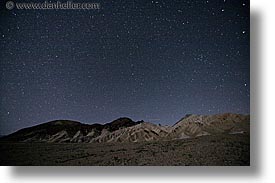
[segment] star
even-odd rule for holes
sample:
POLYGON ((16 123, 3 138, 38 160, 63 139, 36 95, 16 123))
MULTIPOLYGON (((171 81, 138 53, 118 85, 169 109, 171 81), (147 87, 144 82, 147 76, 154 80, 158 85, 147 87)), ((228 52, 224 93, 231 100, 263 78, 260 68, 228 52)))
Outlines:
POLYGON ((53 15, 53 11, 9 11, 0 23, 1 68, 1 101, 6 110, 2 110, 3 122, 0 131, 4 133, 8 133, 15 129, 57 119, 71 119, 85 123, 106 122, 122 116, 130 117, 134 120, 152 116, 156 116, 161 124, 173 124, 180 119, 187 113, 198 114, 206 114, 224 112, 232 112, 249 113, 249 61, 249 8, 247 0, 238 3, 241 8, 237 7, 235 2, 223 0, 216 3, 210 0, 200 1, 181 0, 177 2, 152 0, 147 4, 139 1, 123 3, 112 1, 98 11, 56 11, 53 15))

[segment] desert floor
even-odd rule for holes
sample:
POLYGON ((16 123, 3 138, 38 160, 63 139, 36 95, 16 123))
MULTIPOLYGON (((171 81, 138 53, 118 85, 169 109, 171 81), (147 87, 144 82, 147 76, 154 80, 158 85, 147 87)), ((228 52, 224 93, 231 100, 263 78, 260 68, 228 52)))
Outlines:
POLYGON ((123 165, 134 166, 140 165, 169 166, 175 165, 180 166, 197 166, 202 165, 206 166, 215 165, 236 165, 249 166, 250 162, 250 142, 248 134, 235 134, 231 135, 205 136, 187 139, 153 142, 119 143, 16 143, 0 142, 0 149, 1 154, 0 159, 0 165, 61 165, 108 166, 119 166, 123 165))

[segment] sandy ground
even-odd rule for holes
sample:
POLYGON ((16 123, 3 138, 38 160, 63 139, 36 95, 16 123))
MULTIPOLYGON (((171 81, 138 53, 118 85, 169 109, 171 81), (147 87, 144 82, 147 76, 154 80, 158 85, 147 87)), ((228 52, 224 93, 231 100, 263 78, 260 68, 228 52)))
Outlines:
POLYGON ((0 165, 78 165, 91 166, 95 165, 100 166, 119 166, 123 165, 134 166, 138 165, 161 166, 170 166, 174 165, 179 166, 193 166, 202 165, 206 166, 215 165, 236 165, 249 166, 250 160, 249 134, 235 134, 233 135, 205 136, 189 139, 153 142, 123 143, 52 143, 0 143, 0 150, 1 154, 0 161, 0 165))

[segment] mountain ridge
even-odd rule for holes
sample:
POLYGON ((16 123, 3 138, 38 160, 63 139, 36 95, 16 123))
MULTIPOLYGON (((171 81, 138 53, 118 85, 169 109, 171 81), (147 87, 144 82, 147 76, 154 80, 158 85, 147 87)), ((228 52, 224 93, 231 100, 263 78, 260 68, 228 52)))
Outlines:
POLYGON ((171 126, 167 126, 157 125, 153 123, 141 121, 136 122, 131 119, 126 117, 122 117, 105 124, 100 124, 96 123, 92 124, 86 124, 70 120, 55 120, 30 127, 21 129, 11 134, 0 138, 3 141, 28 142, 54 142, 61 143, 65 142, 76 143, 90 143, 113 142, 135 142, 146 141, 169 140, 186 138, 190 138, 207 135, 244 133, 249 133, 249 127, 250 115, 237 114, 231 113, 222 113, 224 114, 204 115, 187 114, 173 125, 171 126))

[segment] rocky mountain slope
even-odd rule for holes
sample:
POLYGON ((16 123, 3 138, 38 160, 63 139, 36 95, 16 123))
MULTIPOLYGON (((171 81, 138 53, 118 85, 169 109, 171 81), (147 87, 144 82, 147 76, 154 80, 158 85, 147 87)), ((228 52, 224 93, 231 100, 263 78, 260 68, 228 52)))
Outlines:
POLYGON ((94 124, 90 125, 72 121, 62 120, 54 121, 28 128, 23 129, 2 138, 0 139, 6 141, 27 142, 70 142, 79 143, 84 142, 88 143, 93 142, 93 143, 104 142, 137 142, 148 141, 167 140, 189 138, 206 135, 226 134, 243 133, 249 133, 249 126, 250 116, 246 115, 226 113, 227 114, 207 115, 187 115, 175 124, 172 126, 163 126, 141 121, 135 122, 128 118, 120 118, 109 123, 105 124, 94 124))
POLYGON ((238 114, 226 113, 227 114, 207 115, 188 115, 183 118, 174 125, 171 128, 171 130, 169 134, 169 138, 177 139, 193 137, 207 135, 224 134, 245 133, 249 133, 250 125, 249 126, 250 116, 248 115, 242 115, 238 114))
POLYGON ((1 140, 5 141, 26 142, 88 142, 92 139, 106 132, 110 133, 119 129, 134 126, 144 121, 135 122, 128 118, 120 118, 109 123, 103 124, 93 124, 91 125, 87 124, 83 124, 79 122, 66 120, 58 120, 45 123, 35 126, 27 128, 22 129, 18 131, 7 136, 2 137, 1 140))
POLYGON ((91 142, 133 142, 150 141, 159 140, 164 138, 168 135, 169 131, 170 128, 168 127, 159 126, 151 123, 145 122, 126 128, 123 128, 113 132, 109 133, 104 133, 97 137, 91 140, 91 142))

